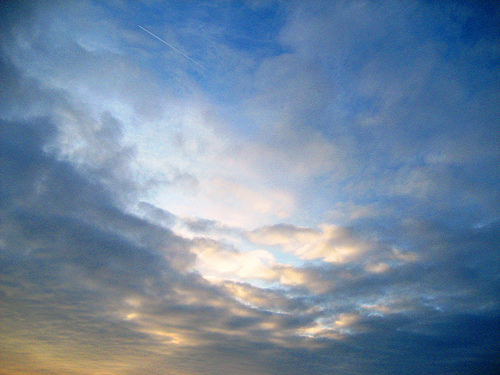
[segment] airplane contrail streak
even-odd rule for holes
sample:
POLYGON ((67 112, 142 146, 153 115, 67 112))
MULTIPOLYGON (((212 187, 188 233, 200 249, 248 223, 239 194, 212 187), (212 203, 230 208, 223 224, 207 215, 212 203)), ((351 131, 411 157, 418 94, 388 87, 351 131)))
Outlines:
POLYGON ((149 34, 163 43, 186 58, 203 69, 207 71, 209 70, 195 60, 185 54, 164 40, 153 33, 149 31, 140 25, 138 25, 140 28, 149 34))

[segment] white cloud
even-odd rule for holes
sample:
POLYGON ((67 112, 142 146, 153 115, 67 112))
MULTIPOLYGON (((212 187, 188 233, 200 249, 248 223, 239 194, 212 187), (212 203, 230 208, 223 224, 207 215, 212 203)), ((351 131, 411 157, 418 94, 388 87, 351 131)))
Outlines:
POLYGON ((324 224, 320 226, 320 231, 309 228, 281 224, 272 226, 258 228, 255 230, 247 233, 248 239, 257 244, 274 245, 280 245, 285 252, 290 252, 304 260, 310 260, 321 259, 326 262, 335 263, 345 263, 353 261, 357 259, 364 253, 371 248, 371 245, 365 241, 358 239, 350 229, 324 224))
POLYGON ((268 281, 272 280, 276 278, 276 273, 273 269, 275 262, 275 258, 271 253, 264 250, 257 250, 245 252, 239 252, 230 248, 225 248, 219 243, 211 240, 195 239, 193 245, 192 250, 196 255, 196 261, 192 268, 202 274, 205 278, 213 280, 231 280, 262 279, 268 281))

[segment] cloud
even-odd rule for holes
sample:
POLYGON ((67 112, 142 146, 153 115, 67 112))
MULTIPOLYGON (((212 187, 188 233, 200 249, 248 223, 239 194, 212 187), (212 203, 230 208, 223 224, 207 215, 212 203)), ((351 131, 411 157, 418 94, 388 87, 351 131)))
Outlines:
POLYGON ((271 269, 276 260, 271 253, 263 250, 256 250, 248 252, 239 252, 227 247, 224 247, 221 243, 201 238, 193 239, 193 246, 192 250, 196 255, 196 263, 193 267, 206 277, 224 280, 235 277, 239 279, 260 279, 269 280, 275 278, 275 272, 271 269))
MULTIPOLYGON (((231 251, 225 250, 220 254, 209 250, 210 246, 221 246, 214 241, 183 239, 164 227, 123 212, 116 205, 104 186, 88 179, 68 163, 43 150, 43 145, 57 138, 56 128, 40 120, 21 123, 2 123, 2 145, 5 173, 12 177, 7 186, 24 188, 4 189, 3 202, 10 202, 2 208, 2 297, 10 301, 8 317, 15 311, 28 311, 33 324, 23 330, 17 323, 6 324, 2 334, 12 344, 17 336, 27 356, 35 366, 59 371, 63 368, 78 373, 78 368, 99 366, 104 357, 98 355, 89 361, 71 354, 53 357, 60 347, 48 338, 67 343, 87 354, 97 349, 108 357, 133 369, 138 364, 124 359, 120 351, 122 346, 137 345, 147 358, 155 358, 154 345, 164 345, 163 354, 183 348, 197 348, 212 344, 227 345, 235 338, 242 349, 254 342, 269 342, 275 347, 307 345, 300 335, 302 328, 310 326, 314 318, 303 305, 298 311, 307 310, 295 316, 282 312, 269 312, 234 299, 233 294, 208 284, 197 275, 189 272, 195 255, 204 265, 215 261, 216 270, 224 276, 230 271, 244 278, 253 277, 265 278, 273 269, 264 267, 264 262, 274 262, 272 255, 264 251, 256 251, 250 254, 233 252, 233 262, 240 268, 227 270, 219 257, 231 255, 231 251), (72 337, 75 319, 81 332, 72 337), (39 342, 38 352, 28 342, 39 342), (66 368, 67 360, 75 364, 66 368), (92 341, 94 350, 85 343, 92 341), (190 252, 195 247, 201 251, 190 252), (99 339, 99 332, 106 334, 99 339)), ((261 291, 262 296, 281 299, 284 307, 300 306, 277 293, 261 291)), ((165 215, 149 205, 142 204, 141 208, 165 215)), ((120 371, 115 363, 104 367, 111 371, 120 371)))
POLYGON ((278 245, 282 247, 285 252, 290 252, 302 259, 307 260, 321 259, 327 262, 336 263, 343 263, 352 261, 358 258, 364 252, 370 249, 370 245, 366 242, 356 238, 354 234, 349 229, 328 225, 322 225, 319 231, 310 228, 298 227, 292 225, 280 224, 259 228, 247 233, 247 237, 253 242, 258 244, 273 245, 278 245))
POLYGON ((161 209, 149 203, 140 201, 138 204, 138 208, 144 213, 144 217, 149 220, 153 222, 157 222, 162 224, 166 226, 170 226, 174 224, 176 220, 175 216, 169 212, 161 209))
POLYGON ((83 3, 10 3, 2 6, 1 44, 0 139, 0 359, 6 373, 87 373, 258 374, 487 373, 493 368, 498 350, 499 285, 498 164, 498 57, 497 8, 487 4, 371 3, 354 1, 332 2, 154 3, 83 3), (210 76, 146 36, 136 25, 143 25, 208 67, 210 76))
POLYGON ((277 217, 285 217, 289 216, 293 207, 293 197, 283 191, 274 191, 270 189, 262 192, 252 189, 228 179, 215 177, 210 183, 211 187, 215 190, 213 194, 217 196, 222 196, 227 197, 228 200, 235 200, 239 204, 248 205, 251 210, 260 213, 277 213, 277 217))

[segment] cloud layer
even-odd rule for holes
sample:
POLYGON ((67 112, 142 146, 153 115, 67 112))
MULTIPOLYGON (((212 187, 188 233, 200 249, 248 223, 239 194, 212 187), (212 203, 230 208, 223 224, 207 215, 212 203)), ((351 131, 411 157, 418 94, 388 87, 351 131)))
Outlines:
POLYGON ((493 374, 498 363, 499 322, 499 172, 499 9, 491 3, 434 4, 426 2, 203 2, 57 2, 11 2, 1 7, 0 182, 0 360, 5 374, 47 373, 62 374, 361 374, 493 374))

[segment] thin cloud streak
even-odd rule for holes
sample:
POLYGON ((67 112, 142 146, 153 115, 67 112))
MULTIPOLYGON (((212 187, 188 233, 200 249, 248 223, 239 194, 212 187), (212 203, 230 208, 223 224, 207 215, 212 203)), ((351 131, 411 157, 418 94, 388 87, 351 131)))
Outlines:
POLYGON ((203 69, 207 71, 208 71, 208 69, 199 63, 176 48, 161 38, 143 27, 140 25, 137 26, 149 34, 163 43, 186 58, 203 69))

